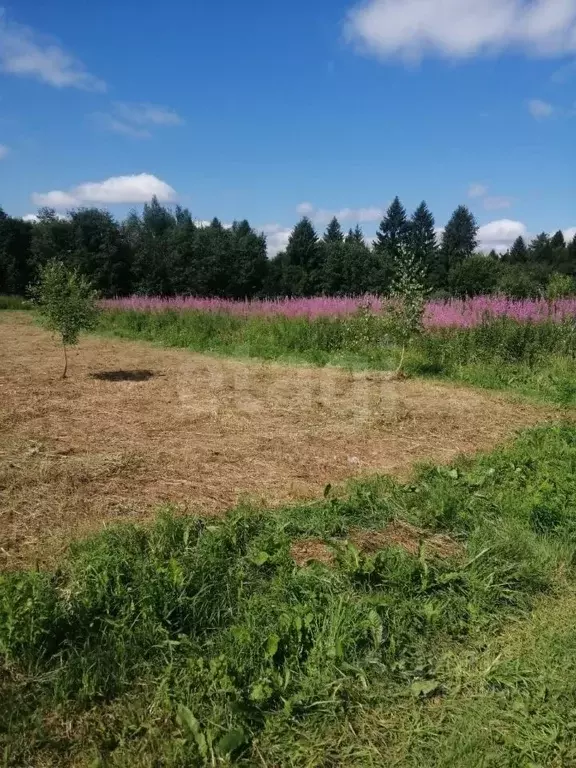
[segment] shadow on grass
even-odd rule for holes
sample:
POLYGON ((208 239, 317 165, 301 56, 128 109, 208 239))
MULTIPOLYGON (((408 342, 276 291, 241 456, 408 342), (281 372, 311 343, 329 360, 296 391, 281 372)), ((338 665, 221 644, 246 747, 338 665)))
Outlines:
POLYGON ((90 378, 98 380, 109 381, 136 381, 136 382, 149 380, 156 375, 153 371, 146 369, 138 369, 136 370, 123 370, 103 371, 90 374, 90 378))

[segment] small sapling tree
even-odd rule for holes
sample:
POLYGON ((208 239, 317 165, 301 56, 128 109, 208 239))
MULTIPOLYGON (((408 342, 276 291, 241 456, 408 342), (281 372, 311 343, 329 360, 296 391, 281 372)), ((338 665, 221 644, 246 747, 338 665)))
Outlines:
POLYGON ((40 269, 38 282, 30 290, 32 299, 47 328, 60 336, 64 354, 64 370, 61 378, 66 378, 68 364, 67 347, 77 345, 80 331, 93 329, 97 319, 98 311, 96 303, 97 295, 86 278, 60 261, 50 261, 40 269))
POLYGON ((422 332, 426 295, 425 282, 426 278, 425 270, 420 258, 406 244, 399 244, 397 257, 395 263, 395 275, 391 288, 391 300, 385 304, 384 310, 388 317, 391 335, 395 342, 401 344, 401 355, 396 374, 401 374, 404 363, 406 349, 413 339, 422 332))

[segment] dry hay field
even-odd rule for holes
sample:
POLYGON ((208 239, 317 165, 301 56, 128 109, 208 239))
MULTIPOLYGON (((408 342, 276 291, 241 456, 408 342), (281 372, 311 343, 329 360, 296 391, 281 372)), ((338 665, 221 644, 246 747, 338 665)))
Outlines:
POLYGON ((172 502, 189 511, 220 512, 244 497, 273 504, 320 495, 326 483, 337 483, 357 475, 378 472, 406 475, 417 461, 447 462, 459 453, 491 448, 519 428, 547 419, 552 409, 514 402, 505 396, 421 380, 391 380, 384 374, 226 359, 120 340, 85 337, 70 357, 69 379, 61 380, 62 349, 24 313, 2 312, 0 316, 0 566, 9 569, 56 559, 68 540, 118 520, 148 519, 160 503, 172 502))

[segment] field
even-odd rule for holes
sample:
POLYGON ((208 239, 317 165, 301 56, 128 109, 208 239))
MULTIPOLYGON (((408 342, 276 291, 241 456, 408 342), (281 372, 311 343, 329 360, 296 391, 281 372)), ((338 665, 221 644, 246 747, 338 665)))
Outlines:
POLYGON ((537 324, 507 317, 466 327, 430 331, 409 350, 406 376, 393 376, 399 350, 382 343, 379 321, 365 316, 277 317, 191 310, 154 312, 116 308, 105 313, 96 335, 83 337, 70 359, 70 379, 60 380, 61 351, 31 313, 0 312, 0 346, 5 353, 0 376, 0 516, 0 688, 5 706, 0 719, 0 751, 5 766, 431 766, 565 766, 576 764, 574 673, 576 586, 576 430, 572 418, 573 338, 567 317, 542 317, 537 324))
POLYGON ((405 475, 417 461, 449 461, 460 453, 490 448, 520 428, 546 418, 546 409, 528 405, 518 406, 501 397, 453 386, 413 380, 391 381, 382 373, 350 372, 335 368, 288 367, 274 364, 197 355, 132 342, 86 338, 73 356, 71 379, 60 381, 61 350, 28 316, 4 314, 0 316, 0 344, 8 356, 0 374, 1 419, 3 438, 0 469, 4 489, 0 549, 5 565, 35 564, 72 538, 118 520, 148 519, 159 504, 173 502, 194 511, 222 512, 244 497, 266 504, 318 497, 328 483, 338 483, 352 476, 381 472, 405 475))

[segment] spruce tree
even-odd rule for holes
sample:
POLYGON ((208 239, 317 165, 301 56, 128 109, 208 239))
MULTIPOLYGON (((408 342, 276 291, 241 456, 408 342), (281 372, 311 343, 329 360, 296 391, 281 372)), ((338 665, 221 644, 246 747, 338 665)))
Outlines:
POLYGON ((564 236, 562 231, 558 230, 552 237, 550 243, 552 248, 556 249, 560 248, 564 248, 566 245, 564 236))
POLYGON ((414 212, 409 223, 409 234, 410 250, 421 267, 426 280, 424 281, 428 282, 429 276, 434 270, 436 258, 437 242, 434 218, 425 201, 423 201, 414 212))
POLYGON ((265 236, 254 231, 247 220, 234 223, 231 232, 231 243, 233 267, 232 271, 233 279, 230 284, 230 293, 232 298, 249 298, 262 293, 268 268, 268 261, 266 251, 266 241, 265 236))
POLYGON ((322 272, 322 256, 317 233, 308 217, 303 217, 294 228, 290 236, 286 250, 286 256, 285 279, 291 295, 300 296, 306 296, 313 295, 321 289, 323 277, 322 272))
POLYGON ((542 265, 548 264, 551 262, 553 254, 553 250, 551 239, 547 233, 543 232, 535 237, 530 244, 529 249, 529 257, 532 261, 537 262, 542 265))
POLYGON ((361 245, 365 245, 364 236, 363 232, 358 223, 354 229, 350 228, 346 237, 346 242, 356 243, 361 245))
POLYGON ((396 265, 401 258, 402 253, 406 251, 409 245, 409 226, 405 209, 396 195, 381 222, 377 232, 374 247, 375 252, 379 259, 380 265, 379 269, 380 273, 379 280, 381 292, 390 292, 395 277, 396 265))
POLYGON ((324 235, 323 239, 325 243, 339 243, 343 242, 344 236, 339 222, 337 218, 333 217, 328 226, 324 235))
POLYGON ((478 244, 477 236, 478 230, 478 225, 474 216, 466 206, 460 205, 453 213, 443 232, 441 241, 439 262, 435 277, 435 283, 436 287, 446 288, 448 273, 473 254, 478 244))
POLYGON ((511 264, 523 264, 527 262, 528 258, 528 249, 523 237, 519 236, 514 242, 511 248, 504 258, 504 261, 511 264))

